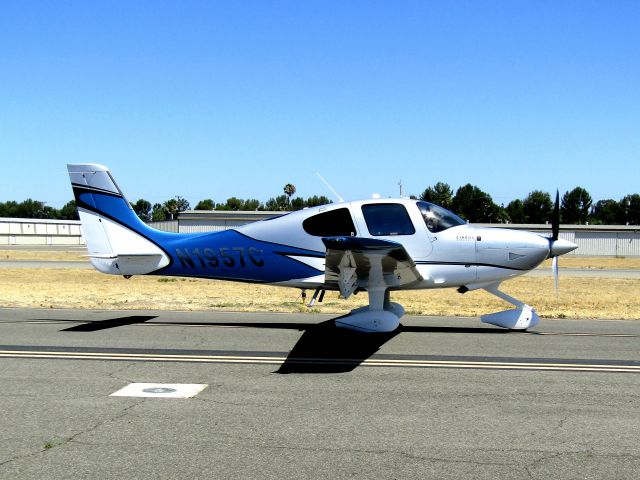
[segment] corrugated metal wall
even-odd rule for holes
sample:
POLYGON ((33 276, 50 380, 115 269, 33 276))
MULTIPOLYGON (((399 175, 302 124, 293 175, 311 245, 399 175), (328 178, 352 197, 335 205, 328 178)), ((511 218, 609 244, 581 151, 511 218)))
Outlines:
POLYGON ((178 220, 168 220, 164 221, 149 222, 148 225, 153 228, 164 231, 169 232, 177 233, 179 230, 179 224, 178 220))
POLYGON ((188 220, 180 220, 179 231, 182 233, 193 233, 197 232, 220 231, 240 226, 249 222, 245 221, 223 220, 198 220, 194 221, 188 220))
POLYGON ((636 232, 575 232, 575 243, 579 246, 578 253, 583 256, 599 256, 603 255, 610 256, 626 257, 631 256, 640 256, 640 233, 636 232))
POLYGON ((616 255, 625 257, 630 256, 640 256, 640 233, 636 232, 619 232, 617 237, 616 250, 616 255))
POLYGON ((81 233, 80 222, 71 220, 67 221, 40 219, 28 219, 0 218, 0 245, 80 245, 85 243, 81 233))
POLYGON ((616 238, 617 236, 615 232, 579 232, 576 236, 576 243, 579 247, 580 254, 589 256, 603 254, 598 252, 608 252, 607 255, 615 255, 616 251, 616 238))

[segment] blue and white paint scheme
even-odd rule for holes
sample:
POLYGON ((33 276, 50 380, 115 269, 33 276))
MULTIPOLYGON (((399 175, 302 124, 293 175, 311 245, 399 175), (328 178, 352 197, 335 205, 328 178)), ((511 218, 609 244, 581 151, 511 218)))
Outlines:
POLYGON ((558 238, 558 197, 554 213, 553 236, 549 238, 532 233, 499 228, 482 228, 470 225, 449 211, 428 202, 406 199, 375 199, 338 203, 309 208, 264 221, 249 224, 220 232, 194 233, 169 233, 153 229, 139 219, 106 167, 98 164, 69 164, 68 169, 91 262, 99 272, 128 277, 134 275, 159 275, 192 277, 271 284, 304 289, 316 289, 312 302, 326 290, 338 290, 345 299, 361 290, 368 293, 369 305, 336 319, 336 325, 365 332, 387 332, 397 328, 404 311, 401 305, 390 301, 390 292, 403 289, 457 288, 461 293, 481 288, 513 304, 516 308, 483 316, 482 321, 510 329, 524 330, 537 324, 540 319, 533 308, 499 291, 500 282, 530 271, 547 258, 563 255, 577 248, 575 244, 558 238))

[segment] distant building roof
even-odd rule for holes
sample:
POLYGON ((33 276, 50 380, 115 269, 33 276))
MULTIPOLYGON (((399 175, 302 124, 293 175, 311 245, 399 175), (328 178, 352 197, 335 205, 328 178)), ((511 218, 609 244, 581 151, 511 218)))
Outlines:
POLYGON ((220 210, 187 210, 180 213, 178 217, 180 222, 187 221, 204 221, 220 220, 243 221, 251 222, 275 217, 283 215, 290 212, 282 211, 242 211, 220 210))

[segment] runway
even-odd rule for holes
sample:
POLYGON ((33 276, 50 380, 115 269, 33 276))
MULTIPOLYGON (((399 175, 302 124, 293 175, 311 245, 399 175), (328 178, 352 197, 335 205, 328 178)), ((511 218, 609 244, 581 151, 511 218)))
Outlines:
POLYGON ((401 330, 388 334, 363 335, 334 328, 329 316, 208 312, 107 311, 0 309, 0 397, 3 407, 0 443, 0 478, 256 478, 615 478, 636 478, 640 467, 640 416, 640 322, 545 320, 530 333, 512 333, 482 324, 476 319, 433 317, 403 318, 401 330), (207 384, 203 391, 189 400, 109 396, 131 382, 207 384))

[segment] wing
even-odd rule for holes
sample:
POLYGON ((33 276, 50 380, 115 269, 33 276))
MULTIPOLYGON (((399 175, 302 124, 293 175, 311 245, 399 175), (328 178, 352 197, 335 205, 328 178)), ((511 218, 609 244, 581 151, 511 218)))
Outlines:
POLYGON ((325 267, 325 282, 330 285, 337 285, 343 297, 347 298, 357 289, 400 287, 421 281, 422 277, 418 271, 414 262, 400 243, 390 241, 359 237, 329 237, 322 239, 327 249, 325 267))

